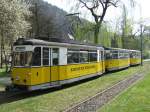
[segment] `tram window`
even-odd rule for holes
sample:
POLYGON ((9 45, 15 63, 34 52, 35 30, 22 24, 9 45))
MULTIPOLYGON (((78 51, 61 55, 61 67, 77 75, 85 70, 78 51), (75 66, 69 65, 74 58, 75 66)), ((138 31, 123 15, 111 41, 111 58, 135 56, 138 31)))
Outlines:
POLYGON ((116 59, 118 59, 118 54, 113 54, 113 58, 116 59))
POLYGON ((59 65, 59 49, 57 48, 53 48, 52 51, 52 61, 54 66, 57 65, 59 65))
POLYGON ((126 58, 129 58, 129 53, 126 53, 126 58))
POLYGON ((111 59, 111 57, 110 53, 106 53, 106 59, 111 59))
POLYGON ((77 63, 79 63, 79 51, 75 50, 77 51, 73 50, 68 50, 67 61, 68 64, 77 63))
POLYGON ((138 58, 141 58, 141 54, 139 52, 138 54, 138 58))
POLYGON ((103 60, 103 51, 100 51, 99 54, 99 61, 103 60))
POLYGON ((89 52, 89 58, 90 62, 95 61, 97 61, 97 52, 89 52))
POLYGON ((135 56, 134 52, 131 53, 131 58, 134 58, 135 56))
POLYGON ((49 65, 49 48, 43 48, 43 65, 49 65))
POLYGON ((84 63, 88 62, 88 51, 81 51, 80 54, 80 58, 79 56, 80 63, 84 63))
POLYGON ((41 66, 41 47, 36 47, 34 50, 33 56, 33 60, 32 65, 35 66, 41 66))
POLYGON ((119 55, 119 59, 123 59, 125 57, 123 52, 120 52, 119 55))
POLYGON ((32 52, 15 52, 13 55, 14 58, 13 63, 14 66, 31 66, 32 54, 32 52))
POLYGON ((136 58, 136 53, 134 51, 132 54, 133 59, 134 58, 136 58))

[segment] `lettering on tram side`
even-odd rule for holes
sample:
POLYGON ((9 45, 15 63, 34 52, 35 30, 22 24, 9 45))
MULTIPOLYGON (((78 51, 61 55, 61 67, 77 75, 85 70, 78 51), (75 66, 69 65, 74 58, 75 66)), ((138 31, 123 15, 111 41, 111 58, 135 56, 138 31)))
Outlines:
POLYGON ((81 67, 71 68, 71 71, 76 71, 83 70, 96 68, 96 66, 94 65, 90 66, 85 66, 81 67))

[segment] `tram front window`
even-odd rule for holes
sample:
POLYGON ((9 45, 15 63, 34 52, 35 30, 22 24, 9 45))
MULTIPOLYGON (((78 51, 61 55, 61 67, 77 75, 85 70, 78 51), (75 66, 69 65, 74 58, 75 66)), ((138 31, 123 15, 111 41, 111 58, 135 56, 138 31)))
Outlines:
POLYGON ((28 52, 15 52, 14 55, 14 66, 31 66, 31 61, 32 63, 31 59, 32 61, 32 52, 26 51, 28 52))

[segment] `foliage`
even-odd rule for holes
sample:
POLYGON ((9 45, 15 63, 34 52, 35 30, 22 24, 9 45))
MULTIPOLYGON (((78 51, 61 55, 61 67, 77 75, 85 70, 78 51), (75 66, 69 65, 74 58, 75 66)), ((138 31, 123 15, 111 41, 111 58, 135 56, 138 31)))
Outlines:
POLYGON ((82 7, 84 6, 91 14, 93 16, 95 23, 94 28, 93 26, 94 34, 94 43, 97 44, 98 44, 100 29, 104 20, 104 18, 109 7, 112 6, 117 7, 117 2, 118 4, 119 0, 77 0, 83 5, 82 7))
POLYGON ((9 76, 8 75, 8 73, 6 73, 4 68, 2 69, 0 69, 0 78, 3 77, 9 76))
POLYGON ((7 58, 6 56, 8 52, 5 52, 6 49, 5 46, 9 47, 10 50, 10 46, 12 46, 12 44, 15 38, 25 36, 27 35, 28 29, 30 29, 30 25, 28 21, 27 20, 30 16, 31 14, 29 10, 29 4, 27 4, 21 0, 0 0, 0 38, 1 50, 0 48, 1 54, 1 68, 3 64, 2 64, 5 60, 6 67, 7 69, 7 58))
POLYGON ((29 10, 28 9, 28 4, 25 3, 20 0, 1 0, 0 3, 0 24, 1 22, 0 27, 0 35, 2 39, 2 37, 5 38, 11 38, 9 39, 4 39, 7 43, 7 41, 11 41, 15 38, 21 36, 25 36, 27 32, 30 27, 30 25, 27 21, 27 19, 30 15, 31 14, 29 10))
POLYGON ((30 11, 32 12, 32 16, 30 20, 31 25, 32 29, 28 32, 30 32, 29 37, 35 38, 36 37, 40 38, 44 37, 49 38, 53 37, 58 38, 70 38, 68 37, 68 33, 71 34, 72 32, 71 22, 68 19, 66 15, 67 15, 67 12, 66 12, 61 9, 50 4, 42 0, 29 0, 29 1, 31 4, 30 11))
POLYGON ((79 23, 74 23, 73 28, 74 26, 74 35, 75 39, 79 41, 84 42, 92 43, 93 41, 93 37, 92 39, 93 35, 93 31, 92 27, 94 27, 94 24, 90 22, 83 19, 82 19, 79 25, 79 23))
MULTIPOLYGON (((94 37, 93 39, 94 35, 94 31, 93 29, 95 25, 94 23, 84 20, 83 21, 82 19, 81 24, 77 25, 79 26, 74 25, 74 30, 75 34, 74 32, 74 37, 76 37, 76 40, 80 41, 84 43, 84 42, 87 43, 87 42, 90 43, 94 43, 94 37)), ((98 44, 109 47, 111 47, 111 40, 113 37, 113 33, 107 24, 102 24, 102 25, 99 35, 100 39, 99 37, 99 42, 98 44)))

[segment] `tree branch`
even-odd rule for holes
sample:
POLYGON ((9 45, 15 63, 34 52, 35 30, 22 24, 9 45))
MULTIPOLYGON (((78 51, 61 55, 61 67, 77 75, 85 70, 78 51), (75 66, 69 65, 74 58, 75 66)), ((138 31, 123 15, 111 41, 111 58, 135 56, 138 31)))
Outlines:
POLYGON ((104 2, 101 0, 99 0, 100 4, 101 4, 103 9, 104 9, 104 2))

